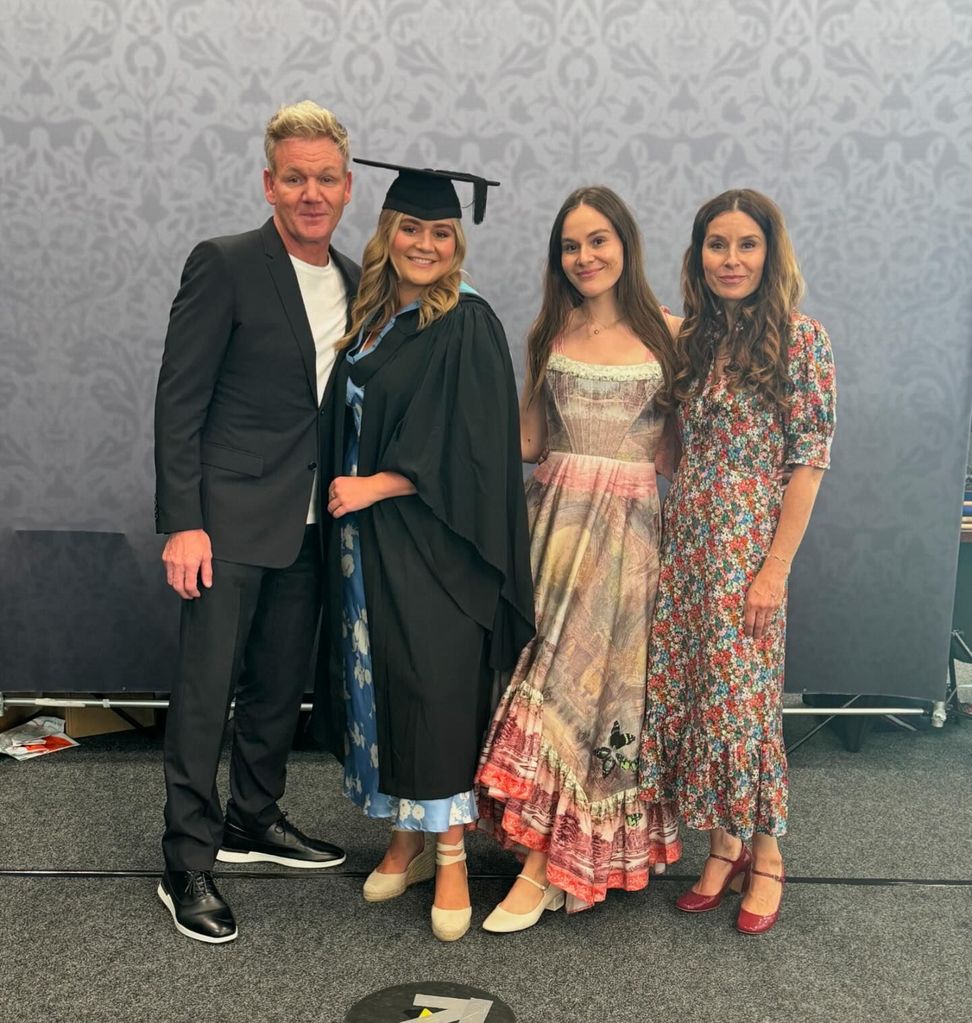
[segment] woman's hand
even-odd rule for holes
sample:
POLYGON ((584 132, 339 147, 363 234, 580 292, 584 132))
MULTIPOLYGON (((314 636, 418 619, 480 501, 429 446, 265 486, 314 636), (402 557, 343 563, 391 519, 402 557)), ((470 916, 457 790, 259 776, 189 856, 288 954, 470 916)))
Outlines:
POLYGON ((368 476, 340 476, 333 479, 328 489, 328 498, 327 511, 335 518, 339 518, 348 513, 363 510, 382 500, 416 494, 416 489, 412 482, 401 474, 390 471, 384 471, 368 476))
POLYGON ((761 638, 767 630, 773 618, 781 606, 784 598, 786 589, 787 569, 784 564, 773 559, 768 559, 756 576, 747 593, 744 608, 744 632, 746 636, 757 640, 761 638))
POLYGON ((340 476, 334 478, 329 486, 327 510, 334 518, 339 518, 348 513, 363 510, 382 498, 383 494, 375 476, 340 476))

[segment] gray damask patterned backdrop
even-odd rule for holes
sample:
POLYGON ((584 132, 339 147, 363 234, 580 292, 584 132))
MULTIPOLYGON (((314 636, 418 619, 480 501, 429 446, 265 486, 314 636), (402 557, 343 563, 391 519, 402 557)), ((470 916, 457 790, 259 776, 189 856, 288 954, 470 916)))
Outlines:
MULTIPOLYGON (((972 10, 969 0, 410 0, 1 0, 0 5, 0 222, 3 226, 0 322, 0 543, 3 553, 0 690, 166 689, 169 677, 178 599, 163 590, 152 520, 151 408, 168 309, 187 251, 201 237, 253 228, 269 213, 260 190, 262 125, 278 104, 309 96, 333 108, 349 126, 358 156, 478 170, 501 181, 484 224, 472 231, 470 270, 506 324, 517 364, 536 303, 548 224, 566 192, 584 182, 613 185, 635 208, 647 240, 650 274, 660 298, 678 309, 677 270, 696 206, 728 185, 750 185, 774 195, 786 212, 810 286, 804 309, 824 322, 835 342, 841 394, 835 457, 793 578, 789 686, 809 690, 938 695, 944 678, 972 385, 972 10)), ((359 254, 388 179, 360 167, 338 246, 359 254)))

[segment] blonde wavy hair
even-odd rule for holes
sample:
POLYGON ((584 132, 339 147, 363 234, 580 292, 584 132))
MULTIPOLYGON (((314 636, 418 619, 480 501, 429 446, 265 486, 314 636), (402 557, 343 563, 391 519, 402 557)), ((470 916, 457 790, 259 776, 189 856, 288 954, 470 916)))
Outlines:
MULTIPOLYGON (((388 322, 400 308, 398 278, 391 260, 391 244, 407 214, 393 210, 382 210, 375 233, 366 244, 362 259, 362 271, 357 295, 352 305, 350 329, 336 344, 338 351, 347 348, 355 341, 363 329, 378 330, 388 322)), ((460 284, 462 279, 461 269, 466 255, 466 240, 460 220, 449 221, 453 226, 456 244, 453 262, 445 274, 425 290, 419 300, 419 327, 423 328, 443 316, 458 304, 460 284)))
POLYGON ((332 112, 310 100, 305 100, 297 103, 280 107, 267 123, 264 138, 264 149, 267 166, 272 175, 276 173, 275 160, 275 150, 278 143, 288 139, 330 139, 342 154, 346 170, 350 155, 349 136, 346 128, 340 123, 332 112))
POLYGON ((792 385, 788 369, 788 345, 789 323, 805 291, 804 281, 780 210, 769 197, 750 189, 734 189, 723 193, 704 204, 695 216, 690 245, 684 255, 681 280, 685 317, 676 343, 676 364, 672 393, 676 401, 685 401, 703 391, 717 349, 727 346, 726 380, 730 390, 753 389, 769 404, 784 413, 789 404, 792 385), (731 210, 745 213, 758 224, 766 239, 766 254, 761 281, 754 293, 738 302, 731 331, 724 304, 705 283, 701 254, 709 224, 718 216, 731 210))

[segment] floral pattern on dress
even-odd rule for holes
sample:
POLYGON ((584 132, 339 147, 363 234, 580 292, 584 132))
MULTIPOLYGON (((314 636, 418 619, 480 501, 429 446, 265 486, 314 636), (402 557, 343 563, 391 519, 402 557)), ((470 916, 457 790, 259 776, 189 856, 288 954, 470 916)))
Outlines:
POLYGON ((675 810, 670 804, 647 805, 638 798, 638 734, 644 711, 648 637, 657 574, 660 513, 653 462, 665 424, 652 400, 662 378, 657 362, 620 366, 590 365, 555 352, 550 359, 543 391, 550 456, 535 470, 526 487, 538 634, 523 652, 490 727, 477 775, 481 827, 522 858, 531 849, 547 852, 547 879, 568 893, 567 911, 583 910, 604 899, 608 889, 639 890, 647 885, 649 873, 680 856, 675 810))
POLYGON ((646 715, 641 737, 639 786, 650 805, 663 798, 675 798, 683 821, 696 830, 721 827, 747 841, 755 831, 780 837, 787 829, 787 764, 783 745, 781 708, 786 620, 786 598, 759 641, 742 634, 745 597, 772 543, 782 504, 781 470, 788 464, 827 467, 835 420, 836 385, 829 337, 818 322, 796 313, 790 324, 788 363, 793 389, 790 407, 783 418, 750 389, 733 393, 722 379, 709 378, 703 391, 678 409, 683 455, 666 502, 660 574, 650 650, 646 715))

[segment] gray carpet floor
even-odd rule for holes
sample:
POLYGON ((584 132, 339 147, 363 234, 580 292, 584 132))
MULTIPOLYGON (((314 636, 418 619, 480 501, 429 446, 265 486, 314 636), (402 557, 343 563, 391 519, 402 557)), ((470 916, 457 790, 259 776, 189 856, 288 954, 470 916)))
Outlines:
MULTIPOLYGON (((838 1021, 967 1021, 970 1017, 968 940, 972 890, 868 888, 793 885, 786 894, 785 915, 772 933, 752 940, 735 934, 729 905, 703 917, 686 918, 672 907, 670 884, 640 895, 612 897, 594 912, 579 915, 547 914, 541 925, 517 935, 496 937, 474 929, 459 942, 444 946, 431 937, 426 919, 430 890, 413 890, 392 905, 368 906, 360 898, 357 882, 338 880, 226 880, 222 886, 237 912, 242 937, 225 947, 205 946, 177 935, 146 880, 3 880, 3 1020, 240 1021, 286 1020, 340 1023, 351 1004, 376 989, 417 980, 453 980, 485 988, 511 1005, 521 1023, 680 1021, 684 1023, 834 1023, 838 1021)), ((500 899, 505 886, 495 880, 472 885, 478 909, 500 899)))
MULTIPOLYGON (((684 917, 671 903, 683 886, 674 876, 695 874, 704 854, 704 838, 688 834, 684 860, 642 894, 612 894, 604 905, 580 915, 547 914, 539 926, 516 936, 491 936, 476 926, 504 893, 516 863, 479 835, 469 841, 475 928, 457 944, 441 946, 429 932, 430 885, 419 886, 393 902, 369 906, 360 897, 361 874, 373 867, 388 833, 339 797, 337 766, 314 752, 293 753, 285 808, 303 829, 347 845, 350 857, 341 872, 305 873, 267 867, 268 878, 254 878, 231 866, 222 872, 221 887, 236 912, 242 936, 228 946, 205 946, 177 935, 149 877, 59 878, 0 876, 0 1023, 48 1020, 277 1020, 340 1023, 351 1004, 377 988, 418 980, 448 980, 482 986, 510 1004, 521 1023, 698 1021, 750 1023, 972 1021, 972 886, 867 885, 861 879, 969 880, 972 876, 972 722, 911 733, 875 728, 860 753, 847 753, 831 730, 821 732, 791 757, 791 831, 783 847, 790 876, 780 925, 761 938, 744 938, 732 929, 736 902, 702 917, 684 917)), ((76 749, 22 763, 0 759, 0 869, 157 870, 162 789, 159 741, 131 733, 87 739, 76 749)), ((812 726, 812 720, 789 718, 786 727, 791 740, 812 726)))

